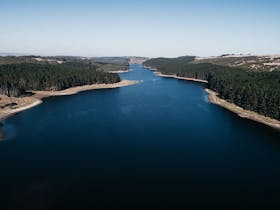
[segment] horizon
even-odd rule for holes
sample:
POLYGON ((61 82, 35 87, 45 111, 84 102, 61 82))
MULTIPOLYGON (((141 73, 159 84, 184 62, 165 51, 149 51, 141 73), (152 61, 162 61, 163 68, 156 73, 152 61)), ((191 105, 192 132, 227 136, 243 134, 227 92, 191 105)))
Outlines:
POLYGON ((102 1, 93 1, 83 0, 78 2, 64 0, 57 2, 52 0, 47 2, 37 2, 33 0, 22 1, 14 0, 1 0, 0 18, 1 26, 7 30, 0 34, 1 53, 10 53, 30 55, 53 56, 112 57, 138 56, 143 57, 176 57, 186 55, 193 55, 201 57, 218 56, 224 54, 280 55, 280 43, 278 39, 280 32, 278 21, 280 17, 279 10, 280 2, 273 0, 266 1, 258 0, 254 1, 250 0, 224 1, 218 0, 210 1, 202 0, 196 1, 192 0, 186 1, 179 0, 171 1, 146 0, 139 2, 133 2, 125 0, 115 1, 110 0, 102 1))
POLYGON ((94 56, 90 56, 74 55, 69 54, 67 55, 62 55, 64 54, 58 55, 50 55, 34 54, 30 54, 14 52, 0 52, 0 57, 7 57, 11 56, 18 57, 30 56, 39 57, 72 57, 91 58, 112 58, 116 57, 125 58, 125 57, 130 58, 134 58, 132 57, 139 58, 146 58, 150 59, 157 58, 171 58, 186 57, 191 56, 199 58, 212 58, 221 57, 222 55, 226 55, 226 57, 238 57, 257 56, 280 56, 280 54, 244 54, 240 53, 234 54, 229 53, 217 55, 202 56, 198 55, 182 55, 166 57, 165 56, 151 57, 145 56, 131 55, 127 55, 121 56, 123 55, 118 56, 114 55, 94 56))

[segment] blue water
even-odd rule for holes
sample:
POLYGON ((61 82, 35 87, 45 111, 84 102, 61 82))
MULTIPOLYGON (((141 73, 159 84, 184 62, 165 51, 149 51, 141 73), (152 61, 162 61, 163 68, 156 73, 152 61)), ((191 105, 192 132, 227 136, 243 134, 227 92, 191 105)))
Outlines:
POLYGON ((16 115, 6 120, 4 129, 8 138, 0 143, 0 209, 87 209, 112 207, 145 208, 168 208, 172 209, 186 207, 191 209, 211 207, 215 209, 222 207, 226 209, 257 206, 266 208, 280 206, 280 132, 260 124, 241 118, 230 112, 209 102, 202 84, 158 77, 140 65, 131 65, 132 72, 121 74, 122 79, 143 80, 140 84, 116 89, 98 90, 83 92, 76 95, 48 98, 39 106, 16 115))

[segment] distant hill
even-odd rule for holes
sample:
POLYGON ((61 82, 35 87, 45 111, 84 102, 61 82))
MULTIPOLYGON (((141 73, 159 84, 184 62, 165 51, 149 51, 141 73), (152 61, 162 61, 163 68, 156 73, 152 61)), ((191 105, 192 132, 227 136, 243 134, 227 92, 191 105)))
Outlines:
POLYGON ((239 55, 238 55, 227 54, 216 57, 204 58, 201 58, 197 57, 194 62, 195 63, 210 63, 218 65, 241 68, 247 71, 276 71, 280 70, 280 56, 275 55, 275 56, 271 55, 267 56, 239 55))
POLYGON ((128 64, 130 59, 126 57, 92 57, 89 59, 93 62, 102 63, 117 64, 122 65, 128 64))
POLYGON ((156 67, 160 69, 164 67, 165 68, 171 65, 179 65, 192 62, 195 58, 195 56, 181 56, 183 57, 173 58, 165 58, 163 57, 151 59, 144 62, 143 64, 148 66, 152 66, 156 67))
POLYGON ((129 59, 130 59, 129 63, 132 64, 141 64, 146 61, 150 59, 146 57, 132 56, 130 56, 129 59))
POLYGON ((32 56, 0 56, 0 65, 15 64, 53 64, 51 65, 65 64, 69 66, 78 66, 80 67, 90 65, 94 66, 97 71, 103 71, 110 72, 108 71, 127 70, 129 67, 129 60, 131 59, 124 57, 105 57, 91 58, 75 56, 36 56, 30 55, 32 56))

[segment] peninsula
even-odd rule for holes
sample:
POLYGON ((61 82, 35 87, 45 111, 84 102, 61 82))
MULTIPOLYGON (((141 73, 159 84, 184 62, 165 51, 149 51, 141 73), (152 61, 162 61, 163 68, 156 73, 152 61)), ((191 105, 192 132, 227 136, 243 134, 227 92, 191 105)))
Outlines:
POLYGON ((72 95, 83 91, 99 89, 116 88, 135 84, 139 81, 127 80, 121 80, 118 74, 108 72, 104 70, 110 66, 110 70, 114 70, 121 69, 125 66, 128 66, 124 60, 115 58, 103 58, 108 62, 113 61, 116 63, 94 63, 92 59, 81 58, 77 57, 73 58, 63 57, 55 57, 49 58, 35 56, 37 57, 0 57, 0 79, 0 121, 16 113, 29 109, 42 103, 42 99, 47 97, 54 96, 72 95))
POLYGON ((103 89, 110 89, 122 87, 136 84, 140 81, 128 80, 123 80, 121 81, 116 83, 108 84, 97 84, 78 86, 58 91, 32 91, 33 95, 29 96, 21 97, 9 97, 5 95, 0 95, 1 100, 0 101, 0 105, 2 105, 2 109, 0 109, 0 121, 5 119, 10 116, 19 112, 29 109, 42 103, 42 99, 45 98, 53 96, 63 96, 76 94, 80 92, 92 90, 103 89))

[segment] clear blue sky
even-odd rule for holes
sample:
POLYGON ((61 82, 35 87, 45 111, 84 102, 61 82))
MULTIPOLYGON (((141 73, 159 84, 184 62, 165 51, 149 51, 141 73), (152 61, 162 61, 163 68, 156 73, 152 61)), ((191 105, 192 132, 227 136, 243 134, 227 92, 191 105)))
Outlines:
POLYGON ((280 54, 280 0, 274 0, 90 0, 49 0, 45 1, 35 0, 0 0, 0 52, 14 52, 47 55, 70 55, 93 56, 117 56, 134 55, 155 57, 160 56, 174 57, 187 54, 205 56, 227 53, 276 54, 280 54))

